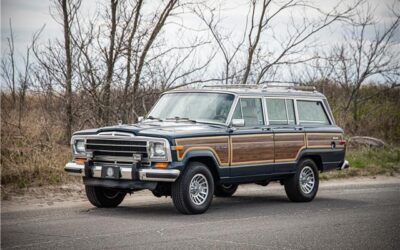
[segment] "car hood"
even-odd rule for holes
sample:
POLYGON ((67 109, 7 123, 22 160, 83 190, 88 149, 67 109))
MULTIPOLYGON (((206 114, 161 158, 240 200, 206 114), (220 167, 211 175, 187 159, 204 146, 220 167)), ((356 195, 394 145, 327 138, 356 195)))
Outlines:
POLYGON ((143 122, 135 124, 131 124, 111 126, 93 129, 83 130, 75 132, 74 135, 92 135, 104 132, 119 132, 130 133, 136 136, 151 136, 169 138, 192 137, 192 136, 223 135, 227 133, 227 127, 219 125, 197 123, 185 122, 164 122, 152 121, 150 122, 143 122))

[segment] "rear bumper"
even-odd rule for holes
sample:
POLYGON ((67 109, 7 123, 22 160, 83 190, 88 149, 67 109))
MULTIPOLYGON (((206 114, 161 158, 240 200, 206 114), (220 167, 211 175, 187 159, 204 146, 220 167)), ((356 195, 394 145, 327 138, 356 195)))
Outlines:
POLYGON ((349 163, 346 159, 341 165, 339 169, 338 167, 338 170, 342 170, 346 169, 350 167, 349 163))
MULTIPOLYGON (((134 168, 128 167, 120 167, 119 179, 126 180, 139 180, 143 181, 164 182, 173 182, 180 176, 180 171, 176 169, 142 169, 134 170, 134 168), (137 175, 138 179, 136 177, 137 175)), ((96 166, 98 165, 90 166, 80 165, 73 162, 70 162, 65 165, 64 169, 68 174, 73 175, 85 177, 101 178, 102 174, 103 166, 96 166)))

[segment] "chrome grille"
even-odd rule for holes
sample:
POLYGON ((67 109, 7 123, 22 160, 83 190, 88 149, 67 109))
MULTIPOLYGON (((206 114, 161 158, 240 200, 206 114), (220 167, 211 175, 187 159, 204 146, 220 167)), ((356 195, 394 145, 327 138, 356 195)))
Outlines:
POLYGON ((86 139, 86 150, 92 152, 93 152, 93 159, 94 163, 98 163, 104 165, 112 164, 113 165, 116 163, 120 165, 131 165, 133 162, 133 154, 141 154, 142 158, 142 166, 149 166, 149 163, 147 151, 147 141, 139 141, 108 139, 98 138, 100 139, 86 139))

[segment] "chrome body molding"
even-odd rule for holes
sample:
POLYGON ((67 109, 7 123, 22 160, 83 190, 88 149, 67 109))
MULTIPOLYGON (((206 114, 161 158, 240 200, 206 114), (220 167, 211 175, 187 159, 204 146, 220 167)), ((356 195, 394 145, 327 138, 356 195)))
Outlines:
MULTIPOLYGON (((179 176, 181 172, 176 169, 138 169, 139 180, 144 181, 174 182, 179 176)), ((73 162, 70 162, 65 165, 64 169, 68 174, 72 175, 85 177, 85 176, 84 165, 80 165, 73 162)), ((120 167, 120 178, 118 179, 125 180, 133 180, 132 175, 132 167, 120 167)), ((103 166, 98 166, 96 165, 91 167, 92 171, 92 178, 101 178, 101 175, 103 166)), ((86 176, 87 177, 91 176, 86 176)))

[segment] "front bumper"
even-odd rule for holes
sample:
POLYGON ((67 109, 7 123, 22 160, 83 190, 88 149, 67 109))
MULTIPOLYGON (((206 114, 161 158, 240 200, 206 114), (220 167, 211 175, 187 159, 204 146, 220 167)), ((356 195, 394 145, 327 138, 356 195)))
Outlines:
MULTIPOLYGON (((137 176, 139 180, 144 181, 169 182, 173 182, 180 176, 180 171, 176 169, 139 169, 135 171, 134 168, 128 167, 120 167, 120 179, 125 180, 135 180, 135 176, 137 176)), ((85 177, 102 178, 102 172, 103 166, 96 165, 92 166, 83 165, 77 164, 73 162, 70 162, 65 165, 64 170, 71 175, 73 175, 85 177)))

